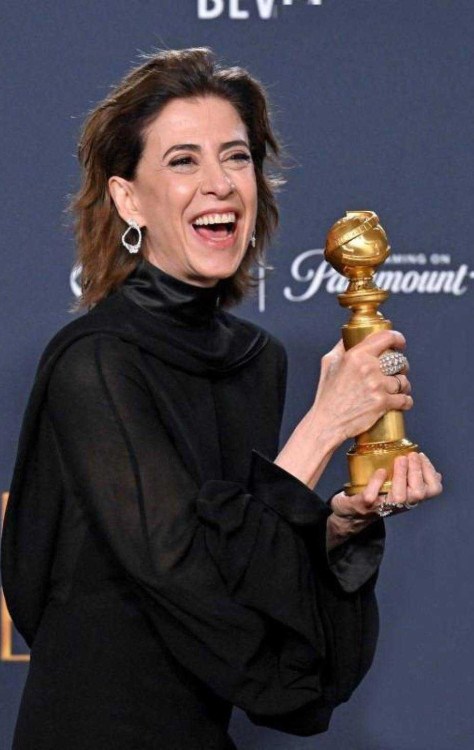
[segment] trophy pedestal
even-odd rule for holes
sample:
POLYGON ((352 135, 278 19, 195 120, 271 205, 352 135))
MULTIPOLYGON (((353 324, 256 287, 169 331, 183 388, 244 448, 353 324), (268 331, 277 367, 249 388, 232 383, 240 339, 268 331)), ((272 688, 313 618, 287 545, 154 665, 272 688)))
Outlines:
POLYGON ((382 468, 387 471, 387 478, 380 490, 379 494, 386 494, 391 490, 393 465, 395 458, 402 456, 414 451, 418 451, 418 446, 405 437, 397 441, 360 444, 356 444, 347 452, 350 480, 344 487, 346 494, 350 496, 360 493, 364 490, 372 474, 378 469, 382 468))

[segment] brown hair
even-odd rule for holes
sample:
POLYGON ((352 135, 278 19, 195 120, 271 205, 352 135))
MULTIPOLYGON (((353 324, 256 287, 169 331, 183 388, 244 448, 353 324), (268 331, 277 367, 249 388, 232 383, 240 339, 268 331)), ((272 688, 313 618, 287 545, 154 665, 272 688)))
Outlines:
POLYGON ((221 68, 209 48, 191 48, 180 50, 168 50, 145 56, 145 62, 131 71, 89 115, 82 130, 78 150, 78 155, 82 170, 82 185, 69 206, 75 216, 75 231, 77 243, 77 265, 81 267, 82 296, 75 307, 90 307, 116 289, 135 268, 139 257, 129 254, 119 241, 127 225, 120 217, 108 190, 108 180, 113 174, 132 181, 144 147, 144 133, 147 126, 171 99, 215 95, 227 100, 235 107, 247 129, 256 177, 257 191, 256 247, 250 245, 236 274, 221 282, 220 304, 225 307, 237 303, 255 282, 251 270, 252 264, 263 262, 264 249, 278 224, 278 211, 274 193, 284 181, 280 176, 267 172, 267 161, 279 165, 280 146, 270 124, 268 102, 262 85, 241 67, 221 68))

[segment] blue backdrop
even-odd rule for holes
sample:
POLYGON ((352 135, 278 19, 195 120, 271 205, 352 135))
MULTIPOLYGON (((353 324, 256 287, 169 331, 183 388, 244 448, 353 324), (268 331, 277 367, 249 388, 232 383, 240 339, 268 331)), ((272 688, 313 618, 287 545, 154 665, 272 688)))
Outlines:
MULTIPOLYGON (((3 151, 1 215, 3 277, 1 343, 1 411, 0 490, 8 492, 20 423, 39 354, 53 333, 71 318, 73 242, 63 213, 67 195, 78 187, 75 145, 82 117, 135 62, 138 52, 158 47, 212 46, 227 63, 247 66, 268 88, 274 107, 274 123, 291 156, 287 185, 281 195, 282 227, 268 257, 276 270, 239 312, 271 330, 285 342, 291 358, 284 438, 312 401, 321 355, 335 343, 346 314, 337 305, 338 279, 325 265, 320 252, 328 227, 348 209, 367 208, 377 211, 391 241, 393 256, 384 268, 383 284, 393 292, 383 311, 407 337, 416 407, 407 419, 407 431, 437 463, 445 476, 445 497, 422 509, 388 521, 388 546, 378 586, 382 628, 375 665, 350 703, 337 710, 329 734, 302 740, 253 726, 236 711, 230 730, 238 745, 246 750, 303 750, 471 750, 474 732, 472 713, 473 670, 471 573, 473 562, 472 458, 472 339, 474 267, 471 248, 473 177, 474 169, 472 144, 474 7, 471 0, 299 0, 83 0, 73 3, 46 0, 40 4, 2 1, 2 129, 3 151)), ((2 612, 0 676, 0 747, 9 747, 26 669, 23 644, 2 612)), ((326 473, 321 488, 328 493, 346 477, 344 452, 339 453, 326 473)))

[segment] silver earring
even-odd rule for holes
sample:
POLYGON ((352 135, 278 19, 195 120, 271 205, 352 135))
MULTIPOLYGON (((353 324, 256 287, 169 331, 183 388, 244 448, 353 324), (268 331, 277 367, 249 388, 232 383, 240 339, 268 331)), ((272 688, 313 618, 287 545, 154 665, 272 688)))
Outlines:
POLYGON ((256 236, 255 231, 254 231, 250 240, 250 244, 251 244, 254 249, 256 245, 256 236))
POLYGON ((140 228, 136 221, 129 219, 128 222, 129 226, 125 231, 122 236, 121 241, 124 247, 128 250, 130 254, 138 253, 141 247, 142 241, 142 233, 140 228), (128 232, 133 229, 137 232, 137 240, 135 244, 128 243, 126 239, 128 232))

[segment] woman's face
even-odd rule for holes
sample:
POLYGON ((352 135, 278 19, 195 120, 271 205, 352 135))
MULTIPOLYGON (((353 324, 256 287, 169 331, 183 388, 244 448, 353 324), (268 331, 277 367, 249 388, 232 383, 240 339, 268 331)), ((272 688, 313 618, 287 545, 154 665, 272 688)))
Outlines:
POLYGON ((232 276, 237 270, 246 252, 256 222, 257 204, 257 191, 255 175, 246 128, 235 108, 226 100, 213 96, 171 100, 146 130, 144 150, 132 182, 113 176, 109 182, 111 193, 123 220, 133 219, 146 228, 145 254, 148 260, 175 277, 197 285, 212 286, 220 279, 232 276))

